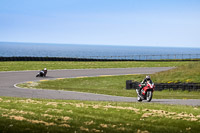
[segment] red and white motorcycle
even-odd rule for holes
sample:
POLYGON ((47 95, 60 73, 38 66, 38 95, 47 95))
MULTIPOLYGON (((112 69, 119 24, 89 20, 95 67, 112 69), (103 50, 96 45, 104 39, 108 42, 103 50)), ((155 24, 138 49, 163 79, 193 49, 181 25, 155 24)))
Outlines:
MULTIPOLYGON (((147 81, 146 85, 141 89, 141 92, 139 92, 139 89, 136 89, 137 94, 138 96, 137 100, 140 102, 143 100, 147 100, 149 103, 152 99, 152 98, 155 86, 154 83, 150 83, 150 81, 147 81)), ((141 87, 141 84, 139 84, 139 87, 141 87)))

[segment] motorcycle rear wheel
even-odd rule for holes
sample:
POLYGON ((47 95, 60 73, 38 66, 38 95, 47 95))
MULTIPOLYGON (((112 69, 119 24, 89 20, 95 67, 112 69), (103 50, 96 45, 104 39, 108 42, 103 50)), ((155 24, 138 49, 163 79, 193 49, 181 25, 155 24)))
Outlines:
POLYGON ((152 99, 152 95, 153 95, 152 91, 147 91, 146 98, 147 98, 147 102, 150 102, 152 99))

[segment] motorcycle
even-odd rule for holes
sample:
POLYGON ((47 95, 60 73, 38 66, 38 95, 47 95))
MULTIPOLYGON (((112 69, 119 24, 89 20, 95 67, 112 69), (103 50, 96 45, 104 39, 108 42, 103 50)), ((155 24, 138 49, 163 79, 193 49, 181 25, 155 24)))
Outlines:
POLYGON ((35 76, 38 77, 46 77, 46 75, 45 71, 41 70, 43 71, 41 71, 35 76))
MULTIPOLYGON (((137 100, 140 102, 143 100, 147 100, 147 102, 150 102, 152 100, 153 92, 155 87, 154 83, 150 83, 150 81, 147 81, 146 85, 141 89, 141 92, 139 92, 139 89, 136 89, 137 94, 138 96, 137 100)), ((139 87, 141 87, 141 84, 139 84, 139 87)))

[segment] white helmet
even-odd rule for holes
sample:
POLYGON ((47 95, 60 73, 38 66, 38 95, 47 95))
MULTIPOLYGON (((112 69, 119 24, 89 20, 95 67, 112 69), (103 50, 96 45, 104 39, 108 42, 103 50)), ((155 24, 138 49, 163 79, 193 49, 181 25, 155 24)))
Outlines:
POLYGON ((44 70, 47 70, 47 68, 44 68, 44 70))
POLYGON ((146 77, 147 80, 150 80, 150 76, 148 74, 146 77))

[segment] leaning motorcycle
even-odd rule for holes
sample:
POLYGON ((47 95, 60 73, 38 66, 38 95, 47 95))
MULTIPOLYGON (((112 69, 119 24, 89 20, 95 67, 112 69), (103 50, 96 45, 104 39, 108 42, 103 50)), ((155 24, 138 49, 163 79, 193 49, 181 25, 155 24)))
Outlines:
POLYGON ((40 71, 36 76, 37 77, 45 77, 45 72, 44 71, 40 71))
MULTIPOLYGON (((143 100, 147 100, 149 103, 152 99, 155 86, 154 83, 150 83, 148 80, 146 84, 141 90, 141 92, 139 92, 139 89, 136 89, 137 94, 138 96, 137 100, 140 102, 143 100)), ((139 84, 139 87, 141 87, 141 84, 139 84)))

